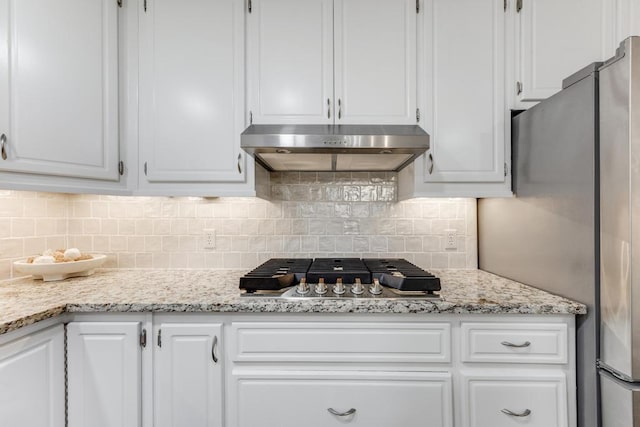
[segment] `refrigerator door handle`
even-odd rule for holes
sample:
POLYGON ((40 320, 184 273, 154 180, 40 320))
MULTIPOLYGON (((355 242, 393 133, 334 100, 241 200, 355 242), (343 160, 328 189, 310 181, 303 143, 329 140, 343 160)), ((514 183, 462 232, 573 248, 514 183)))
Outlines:
POLYGON ((530 341, 525 341, 525 342, 520 344, 516 344, 506 341, 502 341, 501 343, 503 346, 517 348, 523 348, 528 347, 532 344, 531 343, 530 341))

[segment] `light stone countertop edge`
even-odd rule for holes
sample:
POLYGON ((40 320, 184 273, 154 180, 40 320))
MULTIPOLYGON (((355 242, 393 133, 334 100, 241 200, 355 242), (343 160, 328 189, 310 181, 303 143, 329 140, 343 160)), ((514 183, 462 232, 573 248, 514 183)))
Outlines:
POLYGON ((431 270, 442 282, 441 300, 412 299, 374 300, 285 300, 239 297, 238 279, 246 270, 137 269, 99 269, 93 276, 68 279, 57 282, 44 282, 27 277, 0 282, 0 335, 64 313, 148 312, 159 313, 318 313, 459 314, 562 314, 573 315, 586 313, 586 305, 480 270, 431 270))

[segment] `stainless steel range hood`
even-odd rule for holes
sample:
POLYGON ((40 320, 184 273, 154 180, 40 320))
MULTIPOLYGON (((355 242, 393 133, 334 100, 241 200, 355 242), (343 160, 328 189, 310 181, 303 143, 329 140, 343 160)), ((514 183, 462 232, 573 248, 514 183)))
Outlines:
POLYGON ((241 134, 241 147, 269 171, 399 171, 412 162, 429 148, 429 135, 418 125, 252 125, 241 134))

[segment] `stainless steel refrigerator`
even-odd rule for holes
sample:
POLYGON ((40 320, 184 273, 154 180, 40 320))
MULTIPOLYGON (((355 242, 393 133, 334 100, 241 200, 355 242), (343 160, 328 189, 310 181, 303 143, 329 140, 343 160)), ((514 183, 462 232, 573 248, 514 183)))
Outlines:
POLYGON ((562 91, 512 119, 513 168, 515 199, 483 199, 478 201, 479 268, 585 303, 589 314, 577 318, 577 364, 578 426, 583 427, 640 427, 640 37, 632 37, 623 41, 615 57, 603 63, 594 63, 565 79, 562 91))

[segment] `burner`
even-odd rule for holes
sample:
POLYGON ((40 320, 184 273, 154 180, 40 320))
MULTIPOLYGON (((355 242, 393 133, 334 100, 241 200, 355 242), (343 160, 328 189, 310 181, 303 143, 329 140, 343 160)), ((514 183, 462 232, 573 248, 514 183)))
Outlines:
POLYGON ((240 289, 247 291, 242 296, 257 296, 283 298, 317 298, 321 299, 368 298, 428 298, 439 297, 435 292, 440 290, 440 280, 432 274, 403 259, 320 258, 314 259, 271 259, 244 276, 240 280, 240 289))

